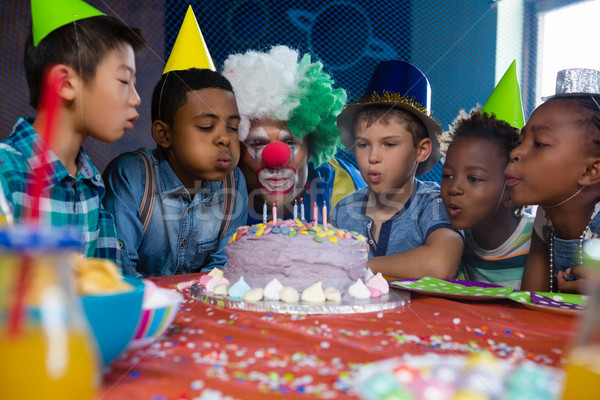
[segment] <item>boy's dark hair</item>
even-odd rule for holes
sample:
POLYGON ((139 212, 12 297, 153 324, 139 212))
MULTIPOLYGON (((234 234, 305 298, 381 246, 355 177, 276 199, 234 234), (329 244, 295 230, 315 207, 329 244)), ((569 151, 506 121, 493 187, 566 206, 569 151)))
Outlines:
POLYGON ((34 109, 38 108, 45 70, 51 65, 64 64, 74 69, 87 85, 95 76, 97 68, 108 52, 126 44, 130 44, 134 51, 140 50, 145 43, 140 30, 130 27, 113 17, 101 15, 82 19, 62 26, 53 31, 40 41, 37 46, 33 46, 33 39, 31 26, 26 40, 24 56, 24 67, 29 90, 29 103, 34 109))
POLYGON ((561 96, 550 99, 547 101, 562 100, 567 101, 568 103, 586 109, 579 113, 578 113, 581 117, 577 122, 578 126, 582 129, 589 138, 593 145, 585 146, 596 156, 600 156, 600 95, 591 95, 571 96, 561 96))
POLYGON ((495 115, 480 111, 479 107, 471 110, 468 114, 461 110, 458 117, 452 123, 451 130, 443 133, 440 138, 440 151, 444 156, 450 144, 460 138, 479 138, 488 140, 498 145, 501 148, 508 164, 510 152, 518 145, 519 131, 508 123, 504 121, 496 119, 495 115))
POLYGON ((151 116, 152 122, 160 120, 171 126, 173 125, 176 112, 188 101, 187 96, 188 92, 210 88, 222 89, 233 93, 231 83, 223 76, 219 73, 208 69, 203 69, 191 68, 186 70, 171 71, 163 75, 157 83, 153 91, 151 103, 151 116))
POLYGON ((357 112, 354 118, 354 126, 356 129, 356 122, 360 119, 366 120, 366 127, 370 127, 376 122, 384 125, 388 125, 392 119, 393 119, 400 123, 412 136, 415 148, 421 140, 429 137, 427 129, 421 120, 408 111, 402 109, 391 105, 386 105, 380 104, 367 106, 357 112))

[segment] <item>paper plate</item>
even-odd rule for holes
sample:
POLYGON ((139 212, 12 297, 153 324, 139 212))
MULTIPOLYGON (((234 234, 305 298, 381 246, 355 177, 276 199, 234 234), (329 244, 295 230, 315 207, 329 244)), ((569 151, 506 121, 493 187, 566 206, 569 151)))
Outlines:
POLYGON ((507 295, 515 290, 515 288, 496 285, 487 283, 462 280, 447 280, 430 277, 426 277, 419 279, 397 279, 389 282, 390 287, 403 289, 417 293, 435 296, 466 300, 497 300, 506 298, 507 295))
POLYGON ((586 307, 588 296, 573 294, 544 292, 514 291, 506 297, 517 302, 528 308, 537 310, 566 315, 578 315, 587 308, 586 307))
POLYGON ((215 296, 214 294, 206 292, 199 283, 194 283, 190 288, 192 297, 202 302, 216 306, 242 310, 262 312, 270 312, 288 314, 345 314, 375 312, 388 310, 406 306, 410 303, 410 293, 402 290, 391 289, 389 293, 378 298, 372 298, 363 300, 343 298, 341 302, 337 302, 309 303, 301 301, 294 303, 286 303, 278 301, 268 300, 264 300, 256 302, 248 302, 232 300, 227 296, 215 296))

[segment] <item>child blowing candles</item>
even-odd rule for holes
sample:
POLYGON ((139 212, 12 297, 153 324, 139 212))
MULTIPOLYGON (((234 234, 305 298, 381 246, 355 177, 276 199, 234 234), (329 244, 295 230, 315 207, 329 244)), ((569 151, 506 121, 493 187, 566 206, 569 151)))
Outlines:
POLYGON ((235 97, 229 81, 216 71, 205 47, 191 7, 189 7, 163 74, 156 84, 152 97, 152 136, 157 145, 155 149, 144 149, 120 155, 107 166, 104 175, 107 186, 105 206, 114 213, 124 257, 124 273, 146 277, 208 271, 215 267, 222 268, 226 265, 226 246, 229 239, 246 220, 247 192, 242 173, 236 168, 239 158, 239 141, 237 131, 240 118, 235 97), (147 194, 153 197, 156 204, 144 217, 139 209, 147 194), (196 51, 190 52, 185 44, 194 42, 196 51), (144 193, 146 185, 152 188, 151 193, 144 193))
POLYGON ((29 103, 36 111, 36 118, 19 118, 9 137, 0 143, 0 158, 2 165, 0 183, 14 214, 15 222, 20 224, 31 211, 32 204, 36 204, 28 190, 36 176, 35 169, 49 171, 40 199, 44 206, 39 215, 39 224, 59 227, 78 226, 84 235, 82 253, 86 256, 120 261, 116 230, 113 218, 100 203, 106 190, 99 172, 84 151, 83 144, 88 137, 105 142, 113 142, 121 138, 127 130, 131 130, 138 117, 137 109, 141 101, 135 87, 136 63, 134 53, 145 44, 139 30, 130 27, 83 2, 71 1, 66 4, 48 0, 32 2, 32 30, 25 41, 24 68, 29 90, 29 103), (46 147, 40 134, 45 128, 44 123, 51 115, 57 123, 46 154, 37 154, 46 147), (52 107, 41 100, 42 89, 50 82, 56 82, 52 98, 58 97, 58 105, 52 107), (40 160, 48 160, 47 165, 40 165, 40 160))
POLYGON ((441 144, 445 151, 445 162, 442 170, 441 195, 453 226, 465 232, 465 246, 458 275, 465 279, 513 287, 519 290, 530 243, 534 217, 528 213, 521 212, 521 207, 513 207, 505 183, 504 170, 509 161, 509 152, 516 147, 520 128, 524 125, 522 108, 516 73, 516 67, 514 61, 482 109, 476 108, 467 113, 461 112, 452 125, 452 129, 442 135, 441 144))
POLYGON ((510 154, 511 161, 505 171, 507 185, 510 189, 513 204, 539 204, 534 226, 530 251, 525 268, 521 288, 525 290, 540 291, 557 290, 567 292, 580 292, 581 279, 582 245, 584 240, 593 237, 600 237, 600 108, 600 71, 585 69, 571 69, 558 72, 556 94, 548 99, 534 111, 521 133, 518 146, 510 154))
POLYGON ((382 62, 375 70, 361 103, 347 105, 338 118, 338 126, 342 132, 342 141, 349 150, 355 153, 360 172, 368 186, 344 198, 336 205, 331 214, 331 222, 333 226, 357 232, 368 238, 370 251, 367 265, 373 272, 397 278, 420 278, 426 276, 441 278, 455 278, 463 248, 462 234, 453 228, 447 216, 440 197, 439 187, 436 183, 415 180, 415 176, 424 174, 437 162, 439 155, 437 136, 441 131, 441 127, 429 114, 430 86, 424 74, 413 65, 399 60, 382 62))

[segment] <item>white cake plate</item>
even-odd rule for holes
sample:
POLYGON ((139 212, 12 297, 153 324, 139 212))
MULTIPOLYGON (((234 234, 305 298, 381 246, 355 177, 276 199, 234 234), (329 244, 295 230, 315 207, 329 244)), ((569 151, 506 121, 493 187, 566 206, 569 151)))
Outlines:
POLYGON ((363 300, 343 298, 341 302, 333 302, 311 303, 300 301, 296 303, 285 303, 280 301, 264 300, 256 302, 248 302, 232 300, 227 296, 216 296, 212 293, 206 292, 199 283, 195 283, 190 288, 192 297, 207 304, 234 309, 261 312, 270 312, 286 314, 346 314, 376 312, 388 310, 406 306, 410 303, 410 292, 403 290, 390 288, 390 292, 378 298, 372 298, 363 300))

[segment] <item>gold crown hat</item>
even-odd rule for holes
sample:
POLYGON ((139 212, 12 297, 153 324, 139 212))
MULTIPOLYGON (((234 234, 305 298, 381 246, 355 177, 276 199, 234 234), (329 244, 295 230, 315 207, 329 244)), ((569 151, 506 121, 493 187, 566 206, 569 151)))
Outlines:
POLYGON ((95 16, 105 15, 104 13, 84 2, 80 0, 31 0, 31 10, 32 24, 33 44, 35 46, 50 33, 56 29, 75 21, 95 16))
POLYGON ((165 74, 171 71, 186 70, 191 68, 208 69, 216 71, 216 69, 208 50, 191 6, 188 6, 186 14, 163 72, 165 74))
POLYGON ((354 153, 354 120, 357 113, 363 108, 373 105, 387 105, 394 108, 399 108, 409 112, 420 120, 424 124, 432 144, 432 150, 428 159, 418 165, 416 172, 417 176, 423 175, 433 168, 440 158, 439 144, 438 137, 442 131, 441 125, 430 115, 431 93, 431 87, 425 74, 412 64, 401 60, 388 60, 380 63, 375 69, 363 97, 356 103, 348 104, 337 119, 337 125, 341 133, 341 141, 348 150, 354 153))
POLYGON ((513 127, 517 129, 521 129, 525 125, 524 120, 520 89, 517 78, 516 65, 516 59, 511 64, 498 83, 486 102, 483 106, 481 111, 490 114, 494 114, 496 119, 507 122, 513 127))

